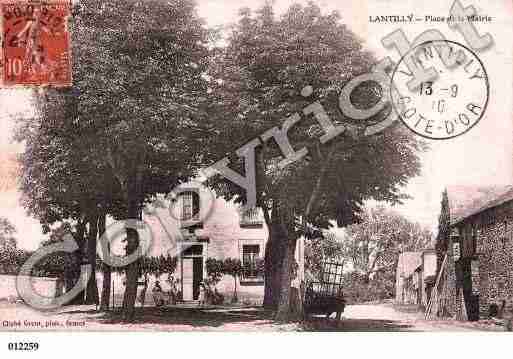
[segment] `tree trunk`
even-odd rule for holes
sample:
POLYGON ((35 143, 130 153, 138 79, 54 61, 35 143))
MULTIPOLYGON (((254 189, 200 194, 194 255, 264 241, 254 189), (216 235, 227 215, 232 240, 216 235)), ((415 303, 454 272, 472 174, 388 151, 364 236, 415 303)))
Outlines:
POLYGON ((232 303, 236 303, 238 302, 237 285, 237 276, 234 275, 233 278, 234 276, 234 291, 232 299, 232 303))
POLYGON ((99 296, 97 283, 96 276, 96 257, 97 247, 98 225, 98 220, 99 216, 96 213, 90 217, 89 230, 87 245, 87 260, 91 267, 91 276, 88 281, 87 286, 86 304, 99 304, 99 296))
MULTIPOLYGON (((135 314, 135 305, 137 297, 138 280, 140 273, 140 254, 137 260, 126 267, 126 284, 123 302, 123 316, 124 320, 130 322, 134 320, 135 314)), ((141 212, 139 206, 140 183, 138 173, 136 173, 129 178, 129 182, 127 188, 128 210, 128 219, 141 220, 141 212)), ((127 256, 132 254, 139 250, 139 238, 137 230, 128 227, 126 230, 127 235, 126 240, 126 254, 127 256)))
POLYGON ((103 274, 102 295, 100 309, 104 311, 104 310, 108 310, 110 306, 111 286, 112 277, 111 276, 111 270, 110 266, 104 265, 103 268, 103 274))
MULTIPOLYGON (((102 264, 103 274, 102 295, 100 309, 104 311, 109 309, 110 305, 111 285, 111 267, 104 263, 102 264)), ((99 219, 98 226, 99 236, 102 237, 106 230, 106 215, 102 214, 99 219)), ((108 251, 110 251, 110 243, 108 243, 107 246, 108 251)))
POLYGON ((286 239, 281 232, 278 224, 272 222, 269 235, 270 236, 266 245, 265 254, 265 289, 264 302, 263 304, 265 309, 276 310, 280 301, 281 276, 283 263, 286 251, 286 239))
MULTIPOLYGON (((139 259, 126 267, 126 285, 123 302, 123 314, 124 320, 130 322, 134 320, 135 314, 135 306, 137 294, 138 282, 140 272, 139 263, 139 259)), ((137 231, 133 229, 127 229, 127 255, 134 253, 138 245, 139 240, 137 231)))
POLYGON ((268 241, 266 245, 264 266, 265 272, 264 309, 277 310, 280 299, 280 281, 283 262, 286 250, 286 235, 283 231, 280 221, 278 200, 274 200, 272 206, 272 210, 270 214, 264 210, 264 216, 268 227, 269 235, 268 241))
POLYGON ((265 247, 264 260, 264 294, 263 307, 266 309, 273 309, 273 285, 272 287, 273 270, 274 268, 272 264, 273 244, 273 239, 272 232, 269 227, 268 239, 265 247))
POLYGON ((291 288, 292 272, 295 259, 294 258, 295 251, 297 240, 295 239, 290 239, 287 243, 285 254, 283 261, 281 273, 280 278, 280 298, 278 308, 276 315, 276 321, 288 321, 292 319, 291 316, 290 306, 291 296, 290 298, 291 288))
MULTIPOLYGON (((84 242, 84 237, 87 223, 84 219, 84 221, 80 221, 77 225, 77 232, 74 239, 76 242, 79 248, 68 256, 66 256, 64 272, 64 282, 66 292, 70 291, 77 283, 80 279, 80 270, 83 259, 85 240, 84 242)), ((80 305, 84 304, 84 291, 81 291, 78 295, 65 305, 80 305)))
POLYGON ((148 287, 149 280, 148 279, 148 274, 146 273, 144 277, 144 286, 141 292, 141 297, 140 295, 141 303, 141 307, 144 308, 146 297, 146 295, 148 287))

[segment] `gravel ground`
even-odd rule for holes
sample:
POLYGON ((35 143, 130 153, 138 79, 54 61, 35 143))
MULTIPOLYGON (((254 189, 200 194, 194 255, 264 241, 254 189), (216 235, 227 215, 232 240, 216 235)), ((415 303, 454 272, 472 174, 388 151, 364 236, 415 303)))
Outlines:
POLYGON ((2 302, 0 306, 0 331, 182 331, 238 331, 261 332, 328 331, 411 331, 442 332, 453 331, 459 332, 472 331, 504 331, 502 327, 486 322, 427 321, 423 319, 421 313, 397 311, 391 303, 347 306, 342 321, 338 322, 333 319, 314 318, 302 323, 281 324, 273 321, 271 313, 258 308, 245 308, 223 307, 219 308, 177 307, 158 308, 150 307, 138 310, 135 323, 123 324, 119 312, 100 313, 90 306, 68 307, 63 310, 45 313, 33 310, 22 304, 13 304, 2 302))
POLYGON ((121 316, 119 312, 112 312, 104 313, 96 311, 94 306, 68 307, 63 311, 42 313, 31 309, 24 305, 1 303, 0 308, 0 331, 253 331, 258 332, 301 331, 300 323, 280 324, 272 321, 272 314, 258 308, 235 308, 231 307, 223 308, 202 309, 197 307, 172 307, 160 308, 150 307, 138 310, 134 323, 128 324, 121 322, 121 316))

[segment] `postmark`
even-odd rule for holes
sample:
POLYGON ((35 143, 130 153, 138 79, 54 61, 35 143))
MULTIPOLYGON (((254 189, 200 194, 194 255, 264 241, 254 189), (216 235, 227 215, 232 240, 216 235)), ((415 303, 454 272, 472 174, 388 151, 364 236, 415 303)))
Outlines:
POLYGON ((425 42, 411 49, 401 60, 397 65, 392 76, 393 87, 397 91, 391 91, 391 98, 394 109, 403 123, 416 134, 429 139, 438 140, 450 139, 462 135, 479 123, 486 111, 489 99, 489 79, 485 68, 482 62, 474 52, 464 45, 450 40, 436 40, 425 42), (433 75, 429 80, 410 90, 407 83, 414 77, 410 70, 411 66, 421 66, 433 75))
POLYGON ((71 10, 69 0, 34 1, 28 0, 3 0, 0 4, 0 9, 2 21, 2 82, 4 86, 49 86, 64 87, 71 86, 72 80, 71 52, 68 22, 71 10))

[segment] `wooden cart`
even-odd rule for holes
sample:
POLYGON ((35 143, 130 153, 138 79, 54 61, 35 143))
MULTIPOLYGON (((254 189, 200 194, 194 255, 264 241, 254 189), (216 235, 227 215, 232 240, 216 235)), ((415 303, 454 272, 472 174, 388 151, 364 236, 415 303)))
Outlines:
POLYGON ((311 282, 306 284, 304 308, 306 316, 311 315, 326 315, 327 319, 334 313, 336 313, 336 319, 340 320, 345 308, 345 300, 344 300, 342 283, 343 275, 343 264, 332 262, 328 262, 323 265, 322 281, 318 282, 311 282))

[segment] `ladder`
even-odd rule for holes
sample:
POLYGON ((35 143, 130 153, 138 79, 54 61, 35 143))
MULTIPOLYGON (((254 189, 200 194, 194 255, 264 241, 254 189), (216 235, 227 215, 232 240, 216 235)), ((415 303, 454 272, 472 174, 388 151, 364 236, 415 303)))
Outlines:
POLYGON ((444 275, 448 254, 447 256, 447 252, 445 255, 439 272, 432 292, 430 298, 425 314, 425 319, 431 319, 437 314, 440 304, 441 300, 443 300, 443 296, 441 296, 439 287, 443 273, 444 275))

